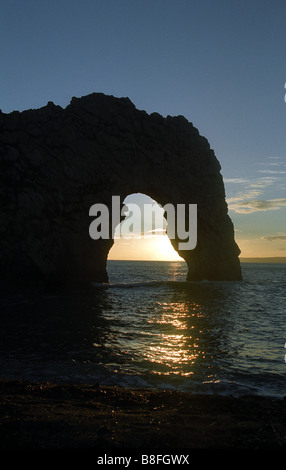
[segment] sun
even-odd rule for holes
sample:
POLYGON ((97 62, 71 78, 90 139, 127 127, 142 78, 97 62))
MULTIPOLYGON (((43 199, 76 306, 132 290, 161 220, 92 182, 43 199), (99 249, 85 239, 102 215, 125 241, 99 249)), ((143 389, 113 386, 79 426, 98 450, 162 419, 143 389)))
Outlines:
POLYGON ((150 241, 150 246, 152 247, 153 259, 169 261, 183 261, 183 260, 176 251, 173 247, 167 235, 165 234, 163 235, 154 235, 150 241))
POLYGON ((140 210, 137 215, 134 232, 131 235, 128 229, 128 218, 125 218, 116 228, 114 240, 114 244, 109 253, 108 259, 113 260, 142 260, 165 261, 184 261, 172 246, 171 242, 166 233, 166 220, 163 219, 163 209, 153 199, 146 195, 141 193, 137 193, 128 196, 124 201, 125 206, 130 207, 135 204, 140 210), (156 219, 151 223, 147 220, 142 218, 144 204, 151 204, 155 211, 161 214, 161 218, 156 219), (144 226, 144 232, 141 231, 144 226))
POLYGON ((114 244, 109 253, 108 260, 131 260, 166 261, 184 261, 178 254, 172 246, 170 241, 167 235, 159 234, 161 235, 153 235, 147 238, 139 237, 135 237, 128 240, 121 238, 116 239, 114 244))

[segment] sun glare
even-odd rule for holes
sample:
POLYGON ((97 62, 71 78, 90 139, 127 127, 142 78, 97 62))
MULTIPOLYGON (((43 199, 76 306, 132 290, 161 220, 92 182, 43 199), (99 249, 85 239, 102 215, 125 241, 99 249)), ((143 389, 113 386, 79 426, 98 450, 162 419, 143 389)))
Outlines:
POLYGON ((122 238, 116 239, 114 244, 109 253, 108 259, 113 260, 135 260, 170 261, 184 261, 173 248, 170 241, 166 235, 153 235, 146 239, 142 238, 133 238, 126 240, 122 238))
MULTIPOLYGON (((124 221, 122 221, 119 227, 117 226, 115 234, 114 244, 109 253, 108 260, 141 260, 164 261, 184 261, 182 259, 173 247, 164 229, 164 227, 156 225, 150 226, 147 234, 135 233, 132 236, 126 237, 126 233, 120 234, 120 231, 124 230, 124 221)), ((156 210, 160 210, 159 205, 152 199, 148 196, 141 194, 132 194, 125 199, 124 203, 128 208, 128 204, 138 204, 139 207, 143 207, 144 204, 153 204, 156 210)), ((146 222, 144 219, 144 225, 146 222)))

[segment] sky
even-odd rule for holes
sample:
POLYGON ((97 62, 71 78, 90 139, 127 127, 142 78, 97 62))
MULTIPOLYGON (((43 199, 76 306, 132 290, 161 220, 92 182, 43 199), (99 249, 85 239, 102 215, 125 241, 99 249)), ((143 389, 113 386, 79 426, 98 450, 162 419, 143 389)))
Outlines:
MULTIPOLYGON (((236 240, 242 252, 241 257, 286 256, 286 155, 285 151, 286 97, 286 4, 284 0, 24 0, 0 0, 0 108, 4 113, 45 106, 49 100, 63 107, 67 106, 73 96, 80 97, 96 91, 119 97, 129 97, 138 109, 168 115, 184 115, 207 139, 221 164, 230 216, 234 224, 236 240)), ((112 248, 113 257, 160 259, 177 259, 167 247, 162 248, 169 240, 154 237, 149 241, 123 240, 123 245, 112 248)))

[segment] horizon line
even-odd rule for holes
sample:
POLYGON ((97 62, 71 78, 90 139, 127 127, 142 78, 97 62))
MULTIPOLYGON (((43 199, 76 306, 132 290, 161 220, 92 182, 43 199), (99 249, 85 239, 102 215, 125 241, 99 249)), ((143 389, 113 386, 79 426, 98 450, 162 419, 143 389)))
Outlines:
MULTIPOLYGON (((280 263, 286 263, 286 257, 239 257, 240 262, 243 263, 259 262, 280 263)), ((107 261, 124 261, 153 262, 185 262, 185 260, 166 260, 146 259, 107 259, 107 261)))

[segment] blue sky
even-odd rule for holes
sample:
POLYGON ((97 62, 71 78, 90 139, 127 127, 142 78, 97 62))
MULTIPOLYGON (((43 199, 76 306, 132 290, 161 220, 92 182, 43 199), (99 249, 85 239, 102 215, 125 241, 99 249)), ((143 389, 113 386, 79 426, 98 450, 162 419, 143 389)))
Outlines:
POLYGON ((208 140, 222 166, 230 215, 235 225, 237 241, 244 256, 286 256, 286 163, 285 144, 286 104, 285 100, 286 64, 286 2, 281 0, 199 0, 0 0, 0 107, 4 113, 44 106, 50 101, 65 107, 73 96, 81 96, 94 92, 102 92, 120 97, 128 96, 138 109, 158 112, 164 116, 181 114, 191 121, 208 140))

